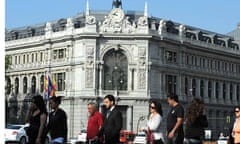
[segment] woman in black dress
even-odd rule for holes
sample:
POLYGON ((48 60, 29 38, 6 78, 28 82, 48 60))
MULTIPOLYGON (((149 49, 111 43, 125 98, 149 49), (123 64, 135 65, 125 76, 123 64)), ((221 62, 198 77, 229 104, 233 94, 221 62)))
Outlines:
POLYGON ((50 106, 53 111, 49 114, 49 122, 47 126, 47 133, 49 130, 52 140, 52 144, 62 144, 67 141, 67 116, 64 110, 58 107, 61 103, 61 97, 52 96, 49 101, 50 106))
POLYGON ((44 132, 46 128, 47 113, 45 103, 42 96, 41 95, 37 95, 32 98, 31 107, 30 107, 27 119, 27 122, 29 122, 29 127, 27 130, 28 140, 28 144, 44 144, 46 136, 44 132))

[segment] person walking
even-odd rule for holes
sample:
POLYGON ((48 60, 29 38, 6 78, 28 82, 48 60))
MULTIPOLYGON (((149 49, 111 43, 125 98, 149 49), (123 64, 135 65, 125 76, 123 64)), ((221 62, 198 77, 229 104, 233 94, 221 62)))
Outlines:
POLYGON ((141 130, 139 131, 146 131, 151 138, 151 134, 152 134, 152 141, 150 137, 149 139, 149 143, 152 144, 163 144, 164 142, 163 133, 162 133, 160 128, 162 121, 162 110, 161 103, 153 100, 153 101, 150 102, 150 113, 149 118, 147 123, 147 127, 139 129, 141 130))
MULTIPOLYGON (((93 102, 90 102, 87 107, 89 114, 87 129, 87 141, 95 140, 96 137, 103 124, 103 117, 101 113, 97 110, 97 104, 93 102)), ((99 143, 99 144, 103 142, 102 140, 103 140, 101 137, 100 139, 96 139, 97 143, 99 143)))
POLYGON ((108 95, 104 97, 104 104, 107 110, 107 112, 105 116, 105 119, 103 125, 100 130, 97 136, 100 137, 103 135, 104 136, 105 144, 117 144, 119 143, 120 135, 120 131, 122 128, 122 116, 121 112, 117 109, 115 103, 115 99, 113 95, 108 95))
POLYGON ((184 144, 202 144, 202 142, 204 138, 204 127, 205 129, 208 125, 208 121, 206 116, 204 113, 204 101, 198 98, 194 98, 188 107, 187 107, 185 119, 185 125, 186 123, 185 131, 184 144))
POLYGON ((26 122, 29 123, 29 127, 26 132, 28 136, 28 144, 44 144, 46 136, 44 132, 46 128, 47 114, 46 106, 42 96, 41 95, 37 95, 32 98, 31 105, 28 113, 27 120, 26 122))
POLYGON ((67 116, 64 110, 58 107, 61 103, 61 97, 52 96, 49 101, 50 107, 53 111, 49 114, 49 121, 47 127, 47 132, 50 132, 50 135, 52 139, 51 143, 54 144, 62 144, 66 142, 67 140, 67 130, 68 132, 67 123, 67 116))
POLYGON ((184 110, 183 106, 179 103, 178 98, 179 97, 175 94, 169 94, 167 97, 167 101, 168 103, 171 107, 170 111, 168 112, 167 119, 167 143, 170 144, 183 144, 184 136, 183 128, 184 110))
POLYGON ((232 135, 234 139, 234 144, 240 144, 240 106, 236 106, 234 109, 235 115, 236 116, 232 131, 232 135))

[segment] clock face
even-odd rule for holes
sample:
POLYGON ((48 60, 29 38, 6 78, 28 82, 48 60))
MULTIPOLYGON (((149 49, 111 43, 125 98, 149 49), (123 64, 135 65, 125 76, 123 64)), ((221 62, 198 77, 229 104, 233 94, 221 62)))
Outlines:
POLYGON ((124 17, 124 13, 121 9, 117 8, 116 8, 112 10, 110 14, 110 15, 112 19, 121 21, 124 17))

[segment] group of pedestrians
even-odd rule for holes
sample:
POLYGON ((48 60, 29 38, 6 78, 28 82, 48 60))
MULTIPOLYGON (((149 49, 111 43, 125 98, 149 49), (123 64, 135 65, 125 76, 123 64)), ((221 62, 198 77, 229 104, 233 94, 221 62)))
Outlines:
MULTIPOLYGON (((143 131, 147 133, 148 141, 149 144, 202 144, 204 136, 204 128, 208 126, 208 122, 205 113, 203 100, 198 98, 194 98, 185 110, 179 102, 177 94, 169 94, 167 97, 167 101, 170 107, 167 117, 167 127, 166 140, 164 140, 164 136, 163 129, 161 128, 163 117, 161 102, 154 100, 149 103, 150 114, 146 126, 139 129, 139 131, 143 131)), ((63 109, 59 108, 61 101, 61 97, 54 96, 50 98, 49 105, 52 110, 48 115, 46 108, 45 103, 41 95, 33 97, 28 119, 30 126, 27 132, 29 139, 29 144, 44 144, 46 135, 49 131, 52 140, 51 144, 64 144, 67 140, 67 116, 63 109)), ((101 114, 98 110, 98 105, 93 102, 88 103, 87 107, 89 114, 87 129, 87 141, 92 143, 101 144, 119 144, 120 132, 122 128, 122 114, 116 107, 115 99, 113 95, 106 95, 103 100, 105 108, 105 113, 101 114)), ((232 136, 234 137, 234 144, 240 144, 240 106, 234 108, 236 117, 232 132, 232 136)))
POLYGON ((50 133, 51 139, 51 143, 54 144, 62 144, 66 142, 67 138, 67 116, 64 110, 58 107, 61 103, 61 97, 52 96, 49 101, 50 108, 53 110, 48 114, 46 107, 45 101, 41 95, 37 95, 32 98, 31 104, 27 117, 26 122, 30 123, 29 124, 29 128, 26 131, 26 132, 28 136, 28 144, 43 144, 45 143, 45 139, 48 133, 50 133))
MULTIPOLYGON (((179 103, 177 94, 171 94, 167 96, 167 101, 170 106, 170 109, 167 115, 167 140, 164 140, 164 136, 163 129, 161 128, 163 117, 162 107, 160 101, 154 100, 149 103, 149 107, 150 111, 149 117, 145 127, 139 128, 139 131, 143 131, 147 133, 148 141, 149 144, 165 144, 163 143, 172 144, 201 144, 203 139, 204 131, 204 127, 207 127, 208 124, 206 116, 204 113, 204 104, 202 100, 195 98, 189 105, 186 110, 186 115, 184 114, 184 110, 183 106, 179 103), (185 133, 183 127, 183 123, 186 123, 185 133)), ((88 122, 87 133, 87 140, 97 140, 97 143, 114 144, 118 144, 119 142, 120 131, 122 127, 122 116, 120 111, 116 108, 115 103, 115 99, 113 95, 108 95, 104 97, 104 104, 106 111, 103 115, 97 111, 97 107, 95 103, 88 103, 88 111, 90 114, 88 122)))
POLYGON ((140 131, 144 131, 143 130, 147 132, 148 139, 148 143, 151 144, 165 144, 163 143, 172 144, 201 144, 202 142, 202 138, 204 134, 204 127, 207 127, 208 124, 206 116, 204 114, 204 105, 203 101, 197 98, 193 99, 193 100, 189 105, 186 110, 186 115, 184 114, 184 110, 183 106, 179 103, 177 94, 169 94, 167 97, 167 101, 170 107, 169 111, 167 115, 167 127, 166 140, 164 140, 164 134, 162 128, 161 130, 162 118, 162 109, 160 101, 151 101, 150 104, 150 113, 147 124, 147 127, 143 128, 140 128, 140 131), (184 130, 184 125, 183 127, 184 122, 186 124, 185 133, 184 130), (153 138, 148 138, 151 137, 153 138))

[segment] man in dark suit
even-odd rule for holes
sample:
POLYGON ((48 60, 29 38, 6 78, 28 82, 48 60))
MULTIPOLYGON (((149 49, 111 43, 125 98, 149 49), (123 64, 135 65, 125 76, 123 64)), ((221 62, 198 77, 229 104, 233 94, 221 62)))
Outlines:
POLYGON ((104 135, 105 139, 105 144, 117 144, 119 143, 120 135, 120 131, 122 127, 122 115, 120 111, 115 107, 115 99, 113 95, 108 95, 104 97, 104 104, 107 110, 106 115, 105 113, 105 118, 104 123, 98 134, 98 138, 99 137, 103 135, 104 135))

